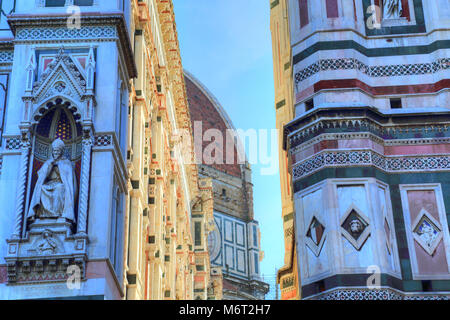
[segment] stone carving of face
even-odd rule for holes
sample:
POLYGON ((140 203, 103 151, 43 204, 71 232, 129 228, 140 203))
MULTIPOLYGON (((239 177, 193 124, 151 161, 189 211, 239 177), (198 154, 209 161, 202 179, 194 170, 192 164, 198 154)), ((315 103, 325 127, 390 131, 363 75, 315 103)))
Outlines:
POLYGON ((56 148, 53 148, 52 153, 54 159, 57 160, 61 158, 63 154, 64 148, 60 147, 56 148))
POLYGON ((65 147, 64 142, 60 139, 56 139, 52 144, 52 155, 54 160, 58 160, 63 156, 65 147))
POLYGON ((350 223, 350 228, 352 233, 359 233, 362 229, 362 225, 360 221, 358 220, 352 220, 350 223))

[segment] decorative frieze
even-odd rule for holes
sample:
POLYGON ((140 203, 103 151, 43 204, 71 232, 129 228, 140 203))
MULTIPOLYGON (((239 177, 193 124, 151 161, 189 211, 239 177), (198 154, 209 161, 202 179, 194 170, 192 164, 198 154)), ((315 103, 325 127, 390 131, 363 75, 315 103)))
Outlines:
POLYGON ((8 50, 4 50, 6 51, 0 51, 0 64, 11 64, 13 63, 14 55, 14 51, 8 50))
POLYGON ((318 154, 311 157, 304 161, 297 164, 293 167, 293 179, 297 180, 326 167, 341 167, 364 166, 374 166, 386 172, 396 173, 401 172, 433 171, 450 170, 450 156, 417 156, 387 157, 375 152, 371 150, 354 150, 352 151, 323 151, 318 154))
POLYGON ((402 143, 407 144, 419 144, 423 141, 428 141, 432 143, 439 141, 448 142, 447 137, 450 125, 437 123, 438 124, 418 125, 412 124, 410 125, 384 126, 369 118, 357 119, 319 120, 308 126, 297 128, 296 132, 291 134, 288 138, 290 143, 290 148, 292 149, 323 134, 336 134, 336 136, 345 135, 358 138, 357 134, 364 133, 369 133, 377 137, 386 141, 398 141, 393 143, 399 143, 398 140, 403 140, 402 143))
POLYGON ((364 63, 354 58, 343 58, 339 59, 326 59, 320 60, 295 73, 295 83, 297 84, 316 74, 321 71, 355 70, 370 77, 384 77, 405 76, 424 75, 436 73, 440 71, 450 69, 450 58, 444 58, 430 63, 410 64, 387 65, 371 66, 364 63))
POLYGON ((40 27, 25 27, 17 29, 15 40, 17 42, 55 41, 74 40, 78 41, 85 40, 93 40, 97 41, 106 40, 114 40, 118 39, 118 35, 116 27, 111 25, 106 25, 104 26, 84 26, 81 28, 69 28, 61 26, 62 27, 48 27, 44 28, 40 27))
POLYGON ((313 148, 317 145, 318 146, 325 141, 341 141, 362 140, 371 141, 384 147, 403 146, 432 145, 437 145, 450 144, 450 138, 422 138, 400 139, 386 140, 379 137, 371 133, 358 132, 356 133, 350 132, 348 133, 324 133, 306 142, 291 149, 291 154, 295 155, 297 153, 313 148))
POLYGON ((306 299, 317 300, 450 300, 450 295, 438 294, 410 294, 404 293, 390 289, 339 289, 317 296, 306 299))

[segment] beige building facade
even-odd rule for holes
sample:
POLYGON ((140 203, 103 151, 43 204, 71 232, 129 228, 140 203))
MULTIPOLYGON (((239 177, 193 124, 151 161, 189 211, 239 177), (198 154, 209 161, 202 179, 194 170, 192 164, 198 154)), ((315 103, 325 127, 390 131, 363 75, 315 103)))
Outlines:
MULTIPOLYGON (((270 1, 270 24, 272 39, 272 46, 273 58, 276 118, 276 128, 282 133, 284 129, 284 126, 294 118, 293 75, 292 58, 290 40, 290 29, 288 16, 289 12, 288 1, 281 0, 279 1, 270 1)), ((279 284, 281 293, 281 299, 286 300, 299 300, 301 293, 299 286, 298 272, 296 249, 296 242, 294 228, 294 206, 292 188, 292 179, 289 168, 290 165, 287 152, 280 147, 279 156, 280 180, 282 203, 282 209, 281 218, 283 219, 284 241, 285 250, 284 259, 284 265, 279 270, 277 276, 277 283, 279 284)), ((279 146, 283 146, 283 137, 279 134, 279 146)))

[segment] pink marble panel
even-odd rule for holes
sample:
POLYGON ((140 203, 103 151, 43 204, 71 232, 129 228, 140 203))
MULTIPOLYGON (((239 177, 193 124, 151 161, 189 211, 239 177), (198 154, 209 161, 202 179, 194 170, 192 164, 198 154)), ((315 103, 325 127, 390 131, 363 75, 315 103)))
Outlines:
POLYGON ((416 219, 422 209, 424 209, 433 216, 436 220, 440 222, 435 192, 432 190, 411 190, 407 192, 408 198, 409 208, 411 216, 411 224, 416 219))
POLYGON ((425 274, 444 274, 448 272, 448 266, 443 241, 441 240, 432 257, 415 241, 414 242, 417 260, 419 272, 425 274))
POLYGON ((338 145, 339 149, 352 149, 363 148, 367 148, 371 147, 371 141, 368 139, 351 139, 349 140, 339 140, 339 141, 338 145))
POLYGON ((305 159, 315 154, 314 150, 314 146, 309 146, 311 147, 306 148, 303 150, 293 155, 293 163, 296 163, 305 159))
MULTIPOLYGON (((414 239, 414 247, 416 254, 418 268, 419 274, 442 274, 448 272, 448 264, 443 241, 441 240, 433 255, 431 257, 414 239)), ((424 209, 434 218, 440 223, 439 213, 438 211, 436 195, 434 190, 411 190, 407 192, 408 204, 410 213, 411 227, 413 230, 415 220, 419 215, 422 209, 424 209)))
POLYGON ((338 141, 336 140, 324 140, 314 145, 314 152, 317 153, 323 150, 328 149, 338 149, 338 141))
POLYGON ((296 96, 296 103, 297 103, 301 100, 305 99, 307 97, 311 96, 315 93, 314 86, 311 86, 306 89, 302 91, 297 93, 296 96))
POLYGON ((86 278, 91 279, 93 279, 104 278, 108 269, 107 265, 105 261, 92 261, 87 263, 86 272, 86 278))
POLYGON ((386 155, 397 155, 426 154, 435 154, 450 153, 450 144, 438 144, 434 145, 430 144, 431 145, 425 145, 403 146, 390 146, 385 148, 386 155))

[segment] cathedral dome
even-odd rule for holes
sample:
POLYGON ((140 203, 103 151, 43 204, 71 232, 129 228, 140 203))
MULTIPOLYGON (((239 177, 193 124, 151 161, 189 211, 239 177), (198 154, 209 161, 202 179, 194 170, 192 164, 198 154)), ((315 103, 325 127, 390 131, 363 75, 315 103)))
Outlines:
MULTIPOLYGON (((233 154, 234 163, 227 163, 226 154, 226 144, 227 130, 235 130, 234 126, 225 111, 214 96, 210 93, 206 87, 202 84, 193 76, 189 73, 185 71, 185 81, 193 131, 195 126, 195 122, 201 122, 202 126, 202 138, 208 129, 216 129, 220 131, 224 140, 222 148, 217 148, 216 150, 222 153, 218 156, 213 152, 213 156, 221 160, 220 163, 215 163, 210 166, 220 171, 236 177, 242 177, 241 165, 238 162, 238 156, 236 145, 234 145, 233 154)), ((203 150, 213 142, 210 141, 203 141, 202 150, 203 150)), ((206 164, 203 160, 202 164, 206 164)))

